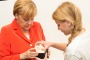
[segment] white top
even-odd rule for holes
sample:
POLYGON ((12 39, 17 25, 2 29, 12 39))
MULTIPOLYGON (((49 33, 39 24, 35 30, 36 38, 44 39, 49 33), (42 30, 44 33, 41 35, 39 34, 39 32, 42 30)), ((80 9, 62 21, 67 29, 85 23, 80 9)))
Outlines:
POLYGON ((31 38, 28 36, 31 36, 27 34, 26 36, 29 40, 31 38))
POLYGON ((90 60, 90 36, 89 32, 86 32, 81 35, 76 37, 72 42, 72 43, 69 44, 69 46, 67 46, 65 53, 65 60, 90 60))

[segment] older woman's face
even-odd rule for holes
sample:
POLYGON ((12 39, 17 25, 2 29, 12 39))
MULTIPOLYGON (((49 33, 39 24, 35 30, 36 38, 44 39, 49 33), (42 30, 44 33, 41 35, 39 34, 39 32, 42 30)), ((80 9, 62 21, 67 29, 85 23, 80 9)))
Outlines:
POLYGON ((33 19, 32 17, 28 19, 24 19, 21 15, 18 15, 17 18, 17 22, 22 30, 27 31, 28 31, 33 24, 34 17, 33 19))
POLYGON ((58 31, 59 30, 65 34, 65 35, 69 35, 71 33, 71 29, 70 24, 68 21, 59 21, 57 20, 55 21, 58 27, 58 31))

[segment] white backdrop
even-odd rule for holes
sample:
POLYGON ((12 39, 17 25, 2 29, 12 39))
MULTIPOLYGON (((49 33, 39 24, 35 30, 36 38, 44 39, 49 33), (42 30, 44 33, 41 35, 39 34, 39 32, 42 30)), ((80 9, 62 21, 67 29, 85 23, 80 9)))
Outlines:
MULTIPOLYGON (((90 17, 89 19, 90 15, 90 6, 89 8, 90 5, 89 0, 81 0, 83 1, 79 0, 33 0, 35 3, 37 7, 38 11, 38 13, 36 17, 35 18, 36 21, 40 22, 43 28, 45 35, 47 41, 60 42, 67 42, 67 37, 63 36, 65 35, 59 31, 58 30, 56 25, 52 18, 52 14, 53 12, 62 2, 67 1, 71 1, 72 2, 79 7, 82 13, 83 26, 87 29, 89 29, 90 27, 90 17)), ((1 28, 1 27, 10 23, 11 23, 14 18, 13 13, 13 6, 16 0, 8 0, 6 1, 0 1, 0 30, 1 28)), ((51 54, 49 60, 55 60, 53 59, 58 60, 64 60, 63 52, 59 50, 52 48, 50 48, 51 52, 51 54)))

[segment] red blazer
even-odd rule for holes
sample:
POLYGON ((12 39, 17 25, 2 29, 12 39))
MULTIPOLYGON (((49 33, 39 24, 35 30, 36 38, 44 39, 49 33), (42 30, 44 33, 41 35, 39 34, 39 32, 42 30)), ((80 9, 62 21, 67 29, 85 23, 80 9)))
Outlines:
MULTIPOLYGON (((14 21, 10 24, 6 26, 2 27, 0 35, 0 60, 20 60, 20 54, 26 51, 31 48, 33 48, 36 42, 41 40, 45 40, 44 34, 41 26, 40 23, 36 22, 33 22, 33 25, 30 29, 30 39, 29 41, 21 30, 16 21, 16 19, 14 19, 14 21), (32 44, 32 46, 29 45, 32 44)), ((33 60, 35 59, 31 59, 29 60, 33 60)))

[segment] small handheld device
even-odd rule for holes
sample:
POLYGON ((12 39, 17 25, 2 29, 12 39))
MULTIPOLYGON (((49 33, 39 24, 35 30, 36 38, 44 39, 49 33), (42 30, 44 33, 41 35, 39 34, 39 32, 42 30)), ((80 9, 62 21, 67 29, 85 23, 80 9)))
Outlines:
POLYGON ((46 51, 43 45, 41 44, 35 46, 36 52, 40 53, 37 55, 39 56, 35 56, 41 59, 44 59, 45 55, 48 51, 48 48, 46 51))
POLYGON ((43 53, 39 53, 38 56, 35 56, 41 59, 44 59, 45 55, 48 51, 48 49, 43 53))

